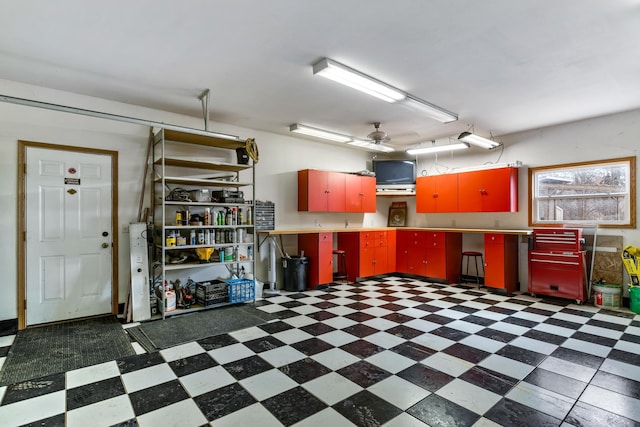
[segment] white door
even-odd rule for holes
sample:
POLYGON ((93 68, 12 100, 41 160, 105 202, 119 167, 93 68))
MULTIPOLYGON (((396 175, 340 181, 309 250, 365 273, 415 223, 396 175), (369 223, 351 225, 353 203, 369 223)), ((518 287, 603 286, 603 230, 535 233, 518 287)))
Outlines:
POLYGON ((112 202, 111 179, 111 156, 60 150, 26 147, 26 261, 26 324, 31 325, 107 313, 111 313, 112 283, 112 249, 111 210, 112 202))

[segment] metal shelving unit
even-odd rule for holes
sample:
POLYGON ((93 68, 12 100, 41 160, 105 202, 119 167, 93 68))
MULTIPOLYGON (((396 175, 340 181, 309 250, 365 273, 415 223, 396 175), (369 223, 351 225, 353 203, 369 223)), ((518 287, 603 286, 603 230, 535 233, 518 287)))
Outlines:
POLYGON ((192 274, 203 270, 223 267, 229 276, 255 272, 254 242, 241 240, 237 237, 253 235, 255 202, 255 170, 252 160, 247 164, 229 162, 229 157, 236 157, 236 149, 245 147, 245 141, 222 138, 166 129, 160 129, 154 136, 153 158, 154 180, 152 195, 153 199, 153 253, 151 269, 154 277, 152 292, 161 285, 159 311, 163 318, 180 314, 223 306, 232 303, 195 304, 188 308, 177 308, 169 311, 164 288, 176 277, 184 286, 192 274), (198 201, 185 197, 178 200, 170 199, 169 195, 177 189, 183 195, 193 191, 212 193, 222 191, 243 192, 242 202, 236 197, 232 202, 207 200, 198 201), (176 212, 188 212, 203 217, 203 225, 177 224, 176 212), (236 209, 235 221, 223 224, 217 222, 218 212, 224 212, 236 209), (212 254, 206 263, 196 254, 199 248, 212 248, 212 254), (211 236, 209 241, 197 240, 193 242, 190 238, 192 233, 211 236), (241 223, 238 219, 240 209, 244 210, 244 217, 241 223), (209 214, 207 223, 205 213, 208 209, 209 214), (186 239, 185 244, 179 244, 183 241, 177 237, 186 239))

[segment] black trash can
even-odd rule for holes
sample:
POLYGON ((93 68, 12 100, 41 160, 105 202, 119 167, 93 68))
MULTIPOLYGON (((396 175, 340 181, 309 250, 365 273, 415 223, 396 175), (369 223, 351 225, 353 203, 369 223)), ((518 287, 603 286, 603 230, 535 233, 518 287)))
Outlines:
POLYGON ((288 258, 282 258, 282 262, 284 274, 284 284, 285 290, 292 291, 301 291, 305 290, 307 283, 307 273, 308 257, 292 256, 288 258))

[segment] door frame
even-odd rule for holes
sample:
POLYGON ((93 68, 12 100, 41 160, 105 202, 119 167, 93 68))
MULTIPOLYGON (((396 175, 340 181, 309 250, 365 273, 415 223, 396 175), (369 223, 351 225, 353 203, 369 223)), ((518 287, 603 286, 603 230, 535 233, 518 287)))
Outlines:
POLYGON ((26 328, 26 153, 28 148, 41 148, 45 149, 111 156, 111 191, 112 201, 111 205, 112 213, 111 229, 112 237, 112 287, 111 291, 112 305, 112 314, 118 314, 118 289, 119 285, 118 280, 118 178, 118 151, 44 143, 22 140, 18 140, 18 190, 18 219, 17 251, 18 257, 17 261, 18 297, 17 303, 18 311, 18 330, 26 328))

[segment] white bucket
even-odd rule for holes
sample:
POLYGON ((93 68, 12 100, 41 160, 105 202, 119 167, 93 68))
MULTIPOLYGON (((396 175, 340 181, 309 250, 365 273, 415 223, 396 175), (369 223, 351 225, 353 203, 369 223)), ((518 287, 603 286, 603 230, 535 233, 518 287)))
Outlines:
POLYGON ((608 308, 620 308, 621 304, 621 297, 622 287, 619 285, 609 285, 593 284, 594 302, 595 307, 608 308))

